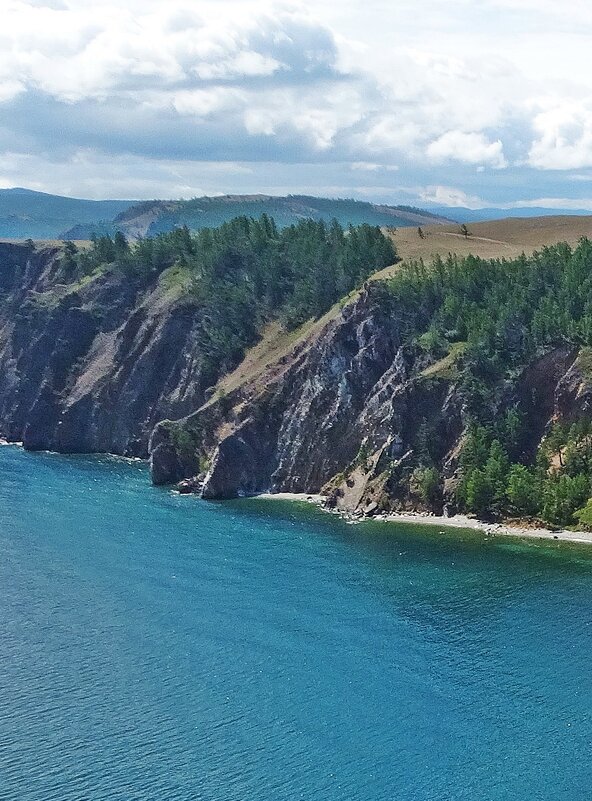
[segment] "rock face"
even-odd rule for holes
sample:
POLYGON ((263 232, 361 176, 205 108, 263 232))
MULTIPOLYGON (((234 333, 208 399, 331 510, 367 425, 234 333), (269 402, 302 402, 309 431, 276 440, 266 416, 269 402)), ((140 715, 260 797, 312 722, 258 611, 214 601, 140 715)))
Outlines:
MULTIPOLYGON (((226 498, 266 491, 325 493, 329 506, 366 513, 427 508, 417 486, 420 450, 427 447, 439 470, 444 490, 439 504, 451 504, 467 420, 466 402, 455 359, 462 358, 462 348, 434 364, 417 345, 405 344, 403 334, 404 307, 398 306, 382 284, 370 283, 356 299, 273 363, 225 394, 208 391, 199 348, 200 313, 188 297, 161 278, 135 278, 106 270, 76 283, 66 275, 56 247, 36 250, 23 245, 0 244, 0 436, 34 449, 50 449, 62 452, 106 452, 150 458, 154 484, 181 483, 181 492, 200 491, 204 498, 226 498)), ((503 384, 492 402, 494 415, 516 405, 528 420, 531 439, 527 446, 533 454, 553 418, 574 419, 592 409, 592 354, 559 347, 535 360, 522 374, 503 384)))
POLYGON ((11 441, 22 441, 28 449, 48 449, 64 452, 106 452, 147 458, 150 433, 160 419, 186 415, 202 403, 205 389, 197 340, 200 323, 199 314, 189 301, 160 279, 145 280, 107 271, 75 283, 64 274, 57 247, 35 250, 23 245, 0 244, 0 435, 11 441))
MULTIPOLYGON (((379 284, 372 285, 311 340, 297 347, 288 359, 218 401, 212 401, 183 420, 158 424, 151 439, 152 476, 155 483, 168 483, 197 475, 203 498, 226 498, 266 491, 324 493, 330 506, 367 513, 427 508, 418 491, 415 471, 421 431, 428 432, 430 451, 440 470, 445 488, 441 503, 450 506, 453 498, 460 451, 467 422, 467 411, 458 373, 449 359, 431 365, 419 349, 403 345, 400 322, 403 310, 396 308, 379 284)), ((516 405, 528 417, 534 437, 530 445, 534 452, 551 420, 558 415, 576 415, 592 402, 592 391, 578 366, 578 352, 568 348, 551 351, 529 366, 517 380, 502 386, 494 404, 499 414, 516 405)))
POLYGON ((158 484, 172 481, 197 468, 197 459, 207 456, 210 463, 203 490, 204 497, 227 497, 270 489, 300 492, 321 485, 354 457, 360 446, 360 426, 364 427, 362 413, 379 379, 389 371, 395 374, 406 369, 396 328, 388 324, 389 311, 366 296, 355 305, 345 308, 340 316, 315 340, 297 348, 279 370, 275 366, 252 385, 243 386, 232 395, 211 403, 178 424, 162 423, 155 430, 151 444, 153 477, 158 484), (183 437, 187 443, 184 453, 176 444, 183 437))
POLYGON ((219 401, 211 402, 179 423, 165 422, 157 426, 151 441, 152 472, 155 483, 169 483, 196 473, 205 462, 207 469, 202 477, 202 495, 206 498, 225 498, 265 491, 326 492, 337 506, 360 509, 372 503, 383 508, 389 490, 385 485, 397 464, 403 463, 420 426, 427 419, 440 428, 441 456, 445 457, 462 433, 462 402, 453 381, 425 378, 426 358, 403 345, 397 311, 392 305, 378 284, 365 291, 356 302, 348 306, 311 341, 295 349, 280 369, 274 364, 267 373, 219 401))

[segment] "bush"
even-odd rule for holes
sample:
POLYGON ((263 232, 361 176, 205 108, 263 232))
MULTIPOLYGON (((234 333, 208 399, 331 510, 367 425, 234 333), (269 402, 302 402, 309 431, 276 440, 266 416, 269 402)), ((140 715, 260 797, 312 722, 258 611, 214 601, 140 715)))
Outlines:
POLYGON ((436 506, 442 499, 442 492, 439 471, 434 467, 428 467, 426 468, 419 468, 414 471, 413 477, 418 489, 419 495, 423 502, 432 507, 436 506))

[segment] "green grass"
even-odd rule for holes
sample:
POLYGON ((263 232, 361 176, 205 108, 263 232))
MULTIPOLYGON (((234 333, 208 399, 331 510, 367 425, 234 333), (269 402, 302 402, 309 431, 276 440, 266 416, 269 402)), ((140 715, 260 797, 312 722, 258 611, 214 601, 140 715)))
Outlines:
POLYGON ((584 378, 590 383, 592 383, 592 347, 582 347, 576 361, 576 365, 580 370, 584 378))
POLYGON ((449 353, 441 359, 423 370, 420 374, 421 378, 427 378, 454 381, 459 377, 458 360, 466 348, 466 342, 458 342, 451 345, 449 353))
POLYGON ((159 283, 167 293, 174 293, 180 295, 188 294, 191 290, 193 286, 195 277, 192 271, 186 266, 175 265, 163 271, 159 278, 159 283))
POLYGON ((83 290, 88 286, 101 277, 107 272, 107 265, 103 265, 95 268, 92 272, 69 284, 57 284, 51 289, 44 292, 31 291, 28 297, 29 301, 36 307, 40 309, 53 310, 66 298, 83 290))

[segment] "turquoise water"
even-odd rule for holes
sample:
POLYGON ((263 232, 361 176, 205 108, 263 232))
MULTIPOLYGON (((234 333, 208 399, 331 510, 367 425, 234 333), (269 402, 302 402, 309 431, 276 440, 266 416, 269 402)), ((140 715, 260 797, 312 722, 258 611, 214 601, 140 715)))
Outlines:
POLYGON ((14 801, 318 801, 522 801, 589 801, 592 790, 592 552, 567 546, 488 542, 478 537, 375 524, 351 526, 307 507, 263 500, 211 505, 150 487, 145 467, 104 458, 67 458, 2 447, 0 457, 0 799, 14 801))

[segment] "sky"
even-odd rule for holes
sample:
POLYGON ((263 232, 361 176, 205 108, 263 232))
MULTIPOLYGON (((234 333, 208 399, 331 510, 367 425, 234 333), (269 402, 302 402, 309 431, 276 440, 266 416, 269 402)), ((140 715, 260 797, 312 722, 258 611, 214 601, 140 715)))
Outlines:
POLYGON ((585 0, 316 0, 308 3, 261 0, 0 0, 0 188, 19 186, 78 197, 136 199, 230 193, 310 194, 416 205, 522 208, 531 206, 592 209, 592 71, 590 63, 592 4, 585 0))

